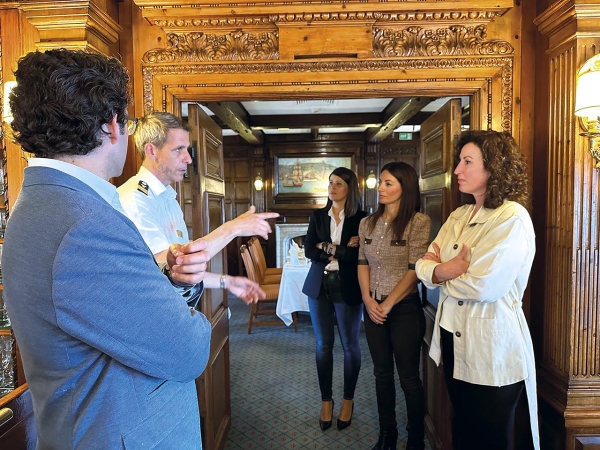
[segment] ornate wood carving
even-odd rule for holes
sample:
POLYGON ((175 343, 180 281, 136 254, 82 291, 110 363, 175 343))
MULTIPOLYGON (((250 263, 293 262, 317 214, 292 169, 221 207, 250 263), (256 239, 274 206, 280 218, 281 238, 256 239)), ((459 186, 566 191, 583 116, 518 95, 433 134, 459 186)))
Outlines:
POLYGON ((103 54, 108 54, 110 45, 115 43, 123 29, 114 18, 98 5, 92 1, 76 1, 74 2, 23 2, 20 6, 28 20, 40 32, 40 41, 36 46, 41 50, 52 48, 83 48, 96 51, 103 54))
POLYGON ((600 370, 598 328, 600 322, 599 295, 599 255, 600 235, 597 231, 600 215, 597 205, 597 199, 600 188, 599 175, 589 154, 589 141, 578 134, 581 130, 573 114, 577 71, 586 60, 600 52, 600 34, 597 26, 600 13, 598 6, 574 0, 557 1, 534 21, 546 39, 547 58, 544 72, 548 78, 548 143, 534 155, 547 158, 545 170, 546 192, 552 192, 552 200, 547 196, 537 202, 546 202, 544 267, 545 271, 541 354, 538 372, 538 391, 541 397, 563 417, 567 438, 563 448, 570 450, 577 448, 575 436, 598 436, 600 432, 600 370))
POLYGON ((418 151, 416 147, 402 147, 386 148, 382 147, 380 153, 382 156, 385 155, 401 154, 406 155, 416 155, 418 151))
POLYGON ((282 23, 299 23, 361 21, 372 21, 381 24, 387 23, 394 24, 406 23, 411 24, 428 23, 463 22, 467 21, 488 22, 502 15, 501 11, 469 11, 447 12, 406 12, 402 13, 390 12, 369 11, 365 12, 342 12, 273 14, 261 16, 243 16, 192 18, 185 19, 177 18, 152 18, 150 22, 168 32, 198 29, 218 28, 240 29, 240 28, 273 26, 282 23))
POLYGON ((278 35, 276 31, 257 34, 248 33, 238 29, 225 34, 207 34, 202 32, 182 33, 168 33, 167 37, 169 44, 166 49, 152 49, 145 53, 143 61, 147 63, 216 61, 235 60, 243 61, 250 60, 278 60, 278 35))
MULTIPOLYGON (((393 12, 389 12, 390 6, 383 2, 364 0, 271 0, 267 2, 257 2, 253 0, 246 0, 230 3, 223 1, 212 1, 183 4, 179 2, 172 1, 158 2, 154 0, 134 0, 135 4, 142 10, 144 16, 152 22, 167 17, 175 19, 187 16, 215 16, 222 12, 221 16, 232 15, 241 16, 245 13, 249 15, 257 15, 264 14, 265 10, 272 10, 276 16, 289 18, 305 16, 312 13, 317 14, 329 14, 340 17, 351 16, 357 12, 361 13, 367 8, 376 12, 381 11, 393 18, 389 20, 418 21, 431 20, 435 21, 444 20, 489 20, 502 15, 510 8, 514 6, 514 0, 481 0, 477 2, 476 11, 471 2, 428 0, 409 1, 403 0, 394 4, 393 12), (339 11, 341 7, 343 12, 339 13, 330 11, 339 11)), ((303 21, 308 19, 299 19, 303 21)))
POLYGON ((455 56, 478 55, 505 55, 514 53, 514 49, 510 43, 500 40, 486 40, 486 25, 481 25, 469 27, 461 25, 453 25, 449 27, 433 29, 417 27, 411 27, 400 29, 374 28, 373 51, 375 57, 404 57, 427 56, 455 56))
MULTIPOLYGON (((428 59, 408 59, 353 61, 270 63, 194 64, 163 64, 151 63, 143 66, 144 111, 148 113, 154 109, 153 77, 164 75, 231 74, 278 73, 337 72, 335 73, 366 71, 396 71, 400 73, 420 69, 441 69, 500 68, 502 81, 501 98, 501 111, 502 130, 512 132, 513 96, 513 56, 499 56, 497 57, 442 58, 428 59)), ((309 81, 282 81, 274 76, 273 81, 262 81, 258 84, 261 88, 272 87, 278 91, 283 86, 293 86, 299 89, 303 86, 336 86, 343 83, 355 85, 357 90, 363 85, 371 87, 377 83, 386 84, 392 83, 399 84, 407 82, 406 79, 372 79, 365 81, 350 79, 344 81, 320 79, 313 79, 309 81)), ((253 86, 252 82, 242 83, 232 77, 218 83, 199 83, 195 79, 194 86, 199 87, 238 88, 247 84, 253 86)), ((407 80, 413 82, 420 81, 432 84, 447 80, 447 78, 424 78, 407 80)), ((456 82, 467 80, 471 81, 477 78, 472 76, 451 78, 456 82)), ((488 99, 488 123, 491 124, 491 95, 488 99)), ((481 78, 490 85, 491 79, 481 78)), ((163 86, 163 91, 169 86, 163 86)))
MULTIPOLYGON (((514 53, 514 48, 509 42, 501 40, 486 40, 487 29, 485 25, 470 26, 454 25, 445 28, 432 29, 414 26, 401 29, 374 27, 373 32, 373 57, 455 56, 486 55, 509 55, 514 53)), ((143 57, 144 62, 152 63, 163 62, 191 62, 237 60, 243 61, 258 60, 279 60, 279 36, 276 30, 259 33, 252 33, 240 29, 221 34, 208 34, 203 32, 167 33, 168 47, 149 50, 143 57)), ((231 22, 223 19, 209 21, 222 26, 231 26, 231 22)), ((186 22, 197 22, 191 20, 185 21, 177 21, 181 27, 186 22)), ((162 24, 175 24, 166 20, 160 20, 162 24)), ((234 19, 235 23, 243 23, 243 19, 234 19)), ((209 22, 200 19, 199 23, 209 22)))

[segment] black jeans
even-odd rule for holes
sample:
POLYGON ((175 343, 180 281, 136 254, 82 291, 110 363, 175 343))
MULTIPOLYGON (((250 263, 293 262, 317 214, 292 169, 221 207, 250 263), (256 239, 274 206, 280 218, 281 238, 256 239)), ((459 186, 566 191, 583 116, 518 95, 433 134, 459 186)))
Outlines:
POLYGON ((402 301, 394 306, 383 324, 375 324, 370 318, 365 308, 364 315, 364 321, 366 336, 374 366, 374 370, 380 429, 387 430, 397 427, 395 410, 396 406, 396 397, 394 375, 394 358, 400 381, 400 384, 405 396, 407 415, 408 446, 414 448, 424 448, 424 432, 425 398, 419 370, 420 352, 425 330, 425 320, 420 297, 415 293, 408 296, 402 301))
POLYGON ((474 384, 459 380, 453 378, 454 361, 453 334, 441 328, 443 366, 445 379, 454 412, 452 423, 453 445, 453 450, 512 450, 514 446, 513 441, 513 435, 516 407, 524 386, 524 381, 504 386, 491 386, 474 384))
POLYGON ((316 364, 322 400, 332 400, 333 353, 334 339, 334 324, 337 320, 338 331, 344 354, 344 399, 353 399, 361 365, 361 353, 359 343, 359 335, 361 319, 361 305, 350 306, 343 301, 339 274, 335 272, 324 275, 318 299, 308 298, 310 315, 316 339, 316 364))

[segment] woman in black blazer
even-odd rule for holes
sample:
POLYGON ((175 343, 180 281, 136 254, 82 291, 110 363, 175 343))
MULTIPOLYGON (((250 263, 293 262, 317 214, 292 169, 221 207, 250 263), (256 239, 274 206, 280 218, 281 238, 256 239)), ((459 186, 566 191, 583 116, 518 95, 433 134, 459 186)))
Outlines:
POLYGON ((310 314, 316 338, 316 363, 322 402, 321 416, 319 421, 320 427, 323 431, 329 428, 332 423, 334 405, 332 391, 334 324, 337 320, 339 334, 344 353, 344 387, 343 400, 337 422, 338 431, 350 426, 353 412, 353 399, 361 364, 361 354, 359 344, 359 333, 362 315, 361 310, 362 299, 357 274, 358 246, 358 228, 360 222, 367 214, 360 209, 360 197, 357 178, 354 172, 346 168, 336 168, 330 175, 328 191, 329 197, 325 208, 314 211, 310 218, 308 230, 304 243, 306 256, 312 261, 302 292, 308 296, 310 314))

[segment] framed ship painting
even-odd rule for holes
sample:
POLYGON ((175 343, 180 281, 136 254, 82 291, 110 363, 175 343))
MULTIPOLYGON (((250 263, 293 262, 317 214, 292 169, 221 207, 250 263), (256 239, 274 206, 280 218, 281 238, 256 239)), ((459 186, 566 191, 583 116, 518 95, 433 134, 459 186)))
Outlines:
POLYGON ((353 163, 353 156, 289 156, 281 157, 275 156, 274 179, 274 195, 286 197, 327 197, 328 193, 329 176, 334 169, 338 167, 344 167, 354 170, 353 163))

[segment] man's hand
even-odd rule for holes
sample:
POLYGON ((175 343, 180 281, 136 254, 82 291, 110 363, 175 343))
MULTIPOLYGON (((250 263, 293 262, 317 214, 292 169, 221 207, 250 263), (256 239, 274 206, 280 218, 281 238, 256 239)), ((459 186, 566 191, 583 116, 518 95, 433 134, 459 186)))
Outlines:
POLYGON ((234 228, 234 234, 237 236, 251 236, 258 235, 268 240, 268 234, 272 231, 270 225, 267 220, 270 219, 279 217, 278 213, 271 212, 259 213, 255 213, 255 206, 251 206, 247 212, 240 215, 237 218, 233 219, 225 224, 234 228))
POLYGON ((259 235, 266 239, 271 231, 271 227, 267 219, 279 217, 279 213, 255 213, 255 207, 251 206, 247 212, 225 223, 217 228, 207 235, 199 239, 207 241, 208 245, 207 250, 214 255, 220 251, 236 237, 241 236, 250 236, 259 235))
POLYGON ((178 244, 172 244, 167 253, 167 263, 171 271, 171 277, 174 282, 181 285, 194 285, 203 280, 207 267, 207 263, 211 257, 210 253, 206 250, 208 243, 201 238, 184 245, 178 244))
POLYGON ((247 305, 265 297, 265 293, 258 284, 244 277, 232 276, 227 276, 226 281, 226 289, 230 292, 243 300, 247 305))

